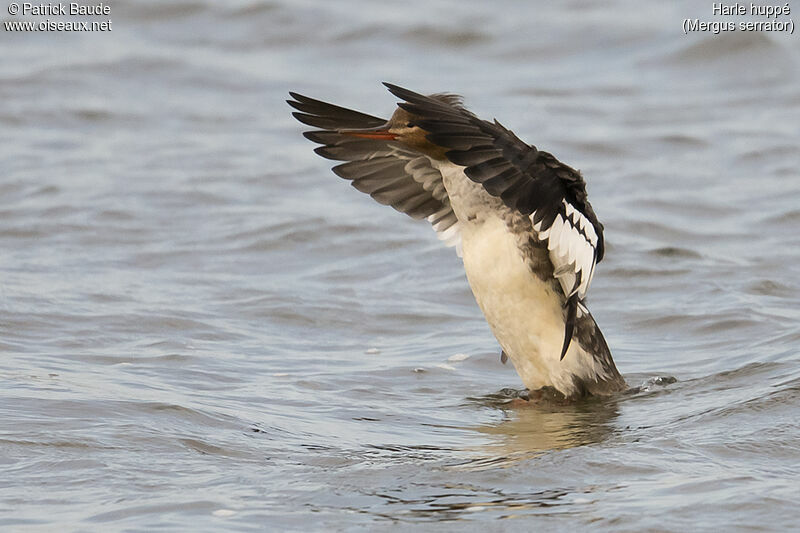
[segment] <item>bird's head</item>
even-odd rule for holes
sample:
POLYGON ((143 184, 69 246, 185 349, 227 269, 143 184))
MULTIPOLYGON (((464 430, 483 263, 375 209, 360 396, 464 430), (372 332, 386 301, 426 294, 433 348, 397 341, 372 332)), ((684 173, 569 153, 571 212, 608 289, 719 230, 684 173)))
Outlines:
POLYGON ((435 159, 445 159, 445 149, 431 142, 427 138, 428 133, 418 125, 419 117, 403 109, 398 107, 389 120, 384 124, 374 128, 339 130, 340 134, 361 138, 396 142, 435 159))

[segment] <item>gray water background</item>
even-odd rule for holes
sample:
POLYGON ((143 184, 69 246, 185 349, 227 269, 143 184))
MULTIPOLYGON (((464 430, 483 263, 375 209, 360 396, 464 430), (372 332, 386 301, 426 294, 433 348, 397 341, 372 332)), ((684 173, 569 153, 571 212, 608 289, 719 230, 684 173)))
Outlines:
MULTIPOLYGON (((111 33, 14 33, 0 30, 0 527, 4 531, 286 531, 434 529, 438 531, 607 530, 617 531, 791 530, 800 518, 800 42, 796 32, 682 33, 682 19, 767 20, 762 17, 713 17, 710 2, 378 2, 156 0, 113 3, 110 17, 49 17, 54 20, 113 20, 111 33), (513 409, 504 403, 523 387, 512 368, 499 363, 499 349, 469 291, 459 259, 426 227, 372 201, 329 172, 330 163, 315 156, 284 101, 289 89, 387 117, 396 102, 378 82, 390 81, 421 92, 458 91, 477 115, 498 119, 523 138, 583 171, 595 209, 606 228, 607 252, 593 282, 589 303, 634 394, 576 405, 513 409)), ((2 20, 44 20, 4 13, 2 20)))

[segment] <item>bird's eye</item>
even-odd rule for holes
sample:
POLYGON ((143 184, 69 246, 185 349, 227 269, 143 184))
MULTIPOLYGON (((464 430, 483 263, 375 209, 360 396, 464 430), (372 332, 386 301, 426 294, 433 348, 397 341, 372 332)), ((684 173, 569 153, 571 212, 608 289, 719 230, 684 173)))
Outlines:
POLYGON ((407 128, 412 128, 416 126, 413 122, 407 122, 406 125, 407 128))

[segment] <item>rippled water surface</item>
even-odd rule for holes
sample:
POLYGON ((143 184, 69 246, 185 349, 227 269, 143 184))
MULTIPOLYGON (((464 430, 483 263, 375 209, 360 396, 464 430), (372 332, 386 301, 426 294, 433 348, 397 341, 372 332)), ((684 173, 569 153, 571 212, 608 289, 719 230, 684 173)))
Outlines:
POLYGON ((710 2, 524 2, 186 1, 165 3, 154 0, 113 4, 111 33, 0 33, 0 526, 4 531, 377 530, 415 527, 448 530, 790 530, 797 525, 800 470, 800 36, 775 33, 682 33, 685 17, 712 19, 710 2), (510 406, 522 386, 511 366, 500 364, 498 347, 471 295, 459 259, 427 228, 358 193, 329 171, 330 163, 315 156, 284 101, 290 89, 385 116, 396 102, 378 82, 386 80, 423 92, 458 91, 481 117, 496 117, 522 137, 583 171, 595 209, 606 227, 607 253, 593 281, 590 305, 633 392, 609 400, 523 408, 510 406))

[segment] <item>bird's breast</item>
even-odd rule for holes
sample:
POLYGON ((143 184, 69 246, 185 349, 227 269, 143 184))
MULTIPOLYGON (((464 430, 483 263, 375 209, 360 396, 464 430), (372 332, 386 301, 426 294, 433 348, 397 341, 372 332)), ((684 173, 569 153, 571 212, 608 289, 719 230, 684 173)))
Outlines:
POLYGON ((511 359, 527 387, 536 388, 551 384, 552 374, 561 372, 559 358, 564 328, 564 317, 561 296, 553 290, 553 284, 545 281, 533 273, 518 245, 518 240, 501 217, 488 217, 478 224, 472 224, 462 230, 463 258, 466 275, 477 302, 499 343, 511 359))

